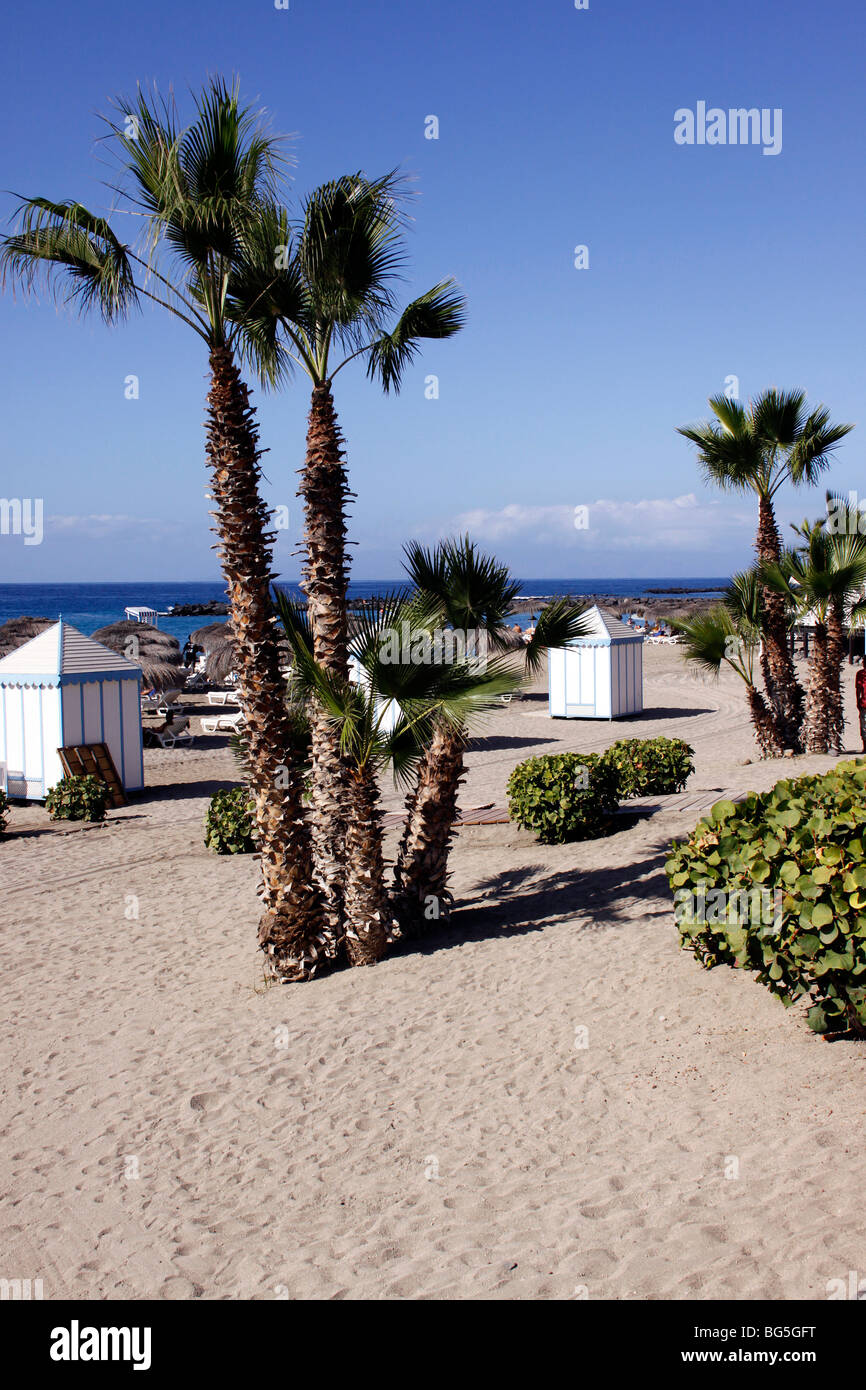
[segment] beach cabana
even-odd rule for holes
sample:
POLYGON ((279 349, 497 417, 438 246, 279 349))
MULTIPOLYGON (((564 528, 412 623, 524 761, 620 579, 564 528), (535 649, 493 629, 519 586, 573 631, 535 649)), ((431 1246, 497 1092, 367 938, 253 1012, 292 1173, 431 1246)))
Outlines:
POLYGON ((155 627, 159 626, 157 622, 158 614, 157 610, 148 607, 125 607, 125 615, 128 620, 140 623, 148 623, 155 627))
POLYGON ((550 717, 614 719, 641 712, 643 708, 642 665, 642 635, 623 624, 617 612, 594 605, 585 615, 591 627, 590 635, 575 640, 563 648, 551 648, 548 652, 549 707, 550 717))
POLYGON ((0 769, 4 768, 9 796, 40 801, 63 775, 58 748, 105 743, 125 791, 140 789, 144 786, 140 705, 141 668, 60 621, 0 660, 0 769))

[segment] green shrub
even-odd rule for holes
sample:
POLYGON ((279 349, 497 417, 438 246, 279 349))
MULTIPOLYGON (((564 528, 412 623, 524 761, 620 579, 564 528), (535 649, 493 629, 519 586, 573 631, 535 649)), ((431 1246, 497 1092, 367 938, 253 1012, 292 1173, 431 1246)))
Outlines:
POLYGON ((254 804, 248 789, 244 787, 218 790, 212 798, 205 819, 205 846, 217 854, 239 854, 252 852, 256 849, 254 804))
POLYGON ((602 756, 616 768, 620 798, 625 799, 647 795, 660 795, 678 792, 683 788, 694 769, 693 756, 694 751, 683 739, 658 737, 654 739, 625 739, 617 741, 602 756))
POLYGON ((616 770, 596 754, 569 753, 532 757, 518 765, 510 775, 507 788, 510 818, 524 827, 534 831, 541 843, 550 844, 596 837, 608 829, 610 817, 618 807, 616 770))
POLYGON ((64 775, 49 792, 44 805, 53 820, 83 820, 97 822, 104 821, 109 795, 108 787, 101 779, 91 774, 78 775, 64 775))
POLYGON ((0 835, 4 834, 8 820, 8 813, 9 807, 8 798, 6 792, 0 789, 0 835))
POLYGON ((816 1032, 851 1030, 866 1034, 866 761, 841 763, 828 774, 781 781, 767 794, 750 794, 742 804, 720 801, 683 844, 674 843, 666 866, 682 943, 707 969, 722 963, 749 969, 788 1006, 800 998, 809 1004, 808 1022, 816 1032))

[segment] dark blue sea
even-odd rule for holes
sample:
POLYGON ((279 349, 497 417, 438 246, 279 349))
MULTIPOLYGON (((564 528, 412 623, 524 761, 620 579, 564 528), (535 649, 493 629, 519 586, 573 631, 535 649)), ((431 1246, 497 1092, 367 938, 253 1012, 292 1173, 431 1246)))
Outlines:
MULTIPOLYGON (((23 615, 56 619, 61 617, 88 635, 104 625, 123 619, 126 606, 152 607, 163 615, 170 606, 226 599, 221 581, 207 582, 165 582, 65 584, 0 584, 0 623, 23 615)), ((701 596, 717 597, 728 578, 605 579, 527 579, 521 581, 521 595, 589 594, 642 597, 650 590, 701 590, 701 596)), ((183 617, 159 616, 159 626, 183 643, 192 631, 215 620, 205 616, 183 617)), ((349 586, 349 596, 355 598, 374 597, 402 586, 399 580, 353 581, 349 586)), ((285 583, 280 586, 295 597, 302 597, 298 585, 285 583)), ((529 615, 518 615, 514 621, 526 626, 529 615)))

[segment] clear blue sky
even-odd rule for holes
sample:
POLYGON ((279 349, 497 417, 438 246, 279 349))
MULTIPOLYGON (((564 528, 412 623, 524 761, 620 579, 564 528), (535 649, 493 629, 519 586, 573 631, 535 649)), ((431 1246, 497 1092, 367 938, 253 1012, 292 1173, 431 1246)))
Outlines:
MULTIPOLYGON (((862 421, 864 306, 863 56, 866 27, 861 0, 593 1, 581 12, 568 0, 329 0, 292 0, 286 12, 268 0, 58 4, 7 11, 2 60, 3 188, 105 206, 97 113, 141 80, 184 93, 211 73, 239 74, 243 96, 265 104, 278 131, 296 132, 296 190, 358 168, 374 175, 398 165, 418 178, 407 298, 451 273, 469 297, 469 325, 456 341, 429 345, 395 400, 368 383, 360 366, 334 383, 354 489, 355 578, 396 578, 402 541, 411 535, 430 540, 464 526, 526 577, 716 575, 747 562, 754 523, 751 501, 718 501, 699 484, 691 449, 674 427, 706 415, 706 399, 736 374, 743 398, 769 385, 802 386, 839 420, 862 421), (755 146, 675 145, 674 111, 698 104, 783 109, 783 148, 776 157, 755 146), (576 506, 589 506, 589 531, 576 531, 571 520, 576 506), (426 116, 439 116, 440 139, 424 139, 426 116), (573 267, 577 244, 589 246, 589 269, 573 267), (439 377, 439 400, 424 398, 428 373, 439 377)), ((207 368, 200 340, 156 310, 113 330, 7 295, 0 298, 3 405, 1 496, 44 497, 45 539, 38 547, 0 535, 0 580, 209 579, 218 574, 204 499, 203 420, 207 368), (128 373, 140 377, 140 400, 123 398, 128 373)), ((258 400, 270 504, 289 504, 294 525, 279 541, 277 568, 289 579, 298 574, 296 472, 302 460, 307 396, 301 377, 286 394, 258 400)), ((840 451, 828 481, 865 492, 863 424, 840 451)), ((817 511, 818 496, 781 499, 784 521, 817 511)))

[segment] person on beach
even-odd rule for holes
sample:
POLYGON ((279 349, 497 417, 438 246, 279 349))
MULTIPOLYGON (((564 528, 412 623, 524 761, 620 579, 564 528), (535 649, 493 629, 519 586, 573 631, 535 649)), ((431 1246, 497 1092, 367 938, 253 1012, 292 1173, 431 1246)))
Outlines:
POLYGON ((866 653, 861 659, 861 666, 856 675, 855 682, 855 688, 861 739, 863 749, 866 753, 866 653))

